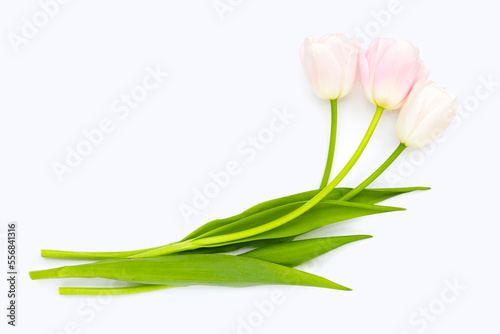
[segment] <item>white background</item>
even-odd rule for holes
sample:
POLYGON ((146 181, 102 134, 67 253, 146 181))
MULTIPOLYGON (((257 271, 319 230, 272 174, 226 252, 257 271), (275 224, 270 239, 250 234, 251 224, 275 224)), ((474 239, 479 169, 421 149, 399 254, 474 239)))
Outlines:
MULTIPOLYGON (((395 11, 387 0, 367 1, 221 1, 233 9, 219 16, 211 1, 69 1, 16 51, 9 39, 41 10, 38 0, 2 1, 0 7, 0 113, 0 218, 3 234, 9 221, 18 222, 20 267, 18 328, 8 328, 8 333, 332 333, 491 333, 499 331, 498 213, 498 146, 500 85, 487 90, 482 80, 500 81, 498 34, 500 23, 495 3, 485 0, 471 2, 401 0, 395 11), (432 186, 431 191, 410 194, 386 201, 384 205, 405 206, 409 211, 361 218, 316 231, 310 235, 370 234, 375 237, 337 250, 302 268, 354 288, 354 292, 269 286, 242 289, 198 287, 103 299, 59 296, 56 287, 85 284, 81 281, 30 281, 28 271, 72 262, 41 259, 40 248, 75 250, 120 250, 155 246, 177 240, 206 221, 232 215, 261 201, 318 187, 323 170, 329 132, 329 104, 313 94, 303 74, 297 49, 306 36, 335 32, 409 40, 420 48, 423 59, 431 69, 431 78, 459 96, 461 113, 442 141, 418 152, 408 150, 374 186, 432 186), (52 167, 55 162, 65 163, 67 145, 74 148, 84 139, 81 131, 94 129, 103 118, 113 119, 115 129, 60 183, 52 167), (180 205, 191 205, 195 191, 210 182, 209 172, 223 170, 231 160, 239 161, 241 170, 219 194, 187 222, 180 213, 180 205), (158 67, 170 75, 123 120, 111 109, 122 93, 130 93, 147 76, 146 67, 158 67), (287 111, 295 117, 250 162, 237 148, 269 125, 275 108, 287 111), (255 304, 269 299, 273 291, 283 294, 280 302, 264 315, 255 304), (447 280, 464 286, 457 297, 447 289, 447 280), (419 314, 430 311, 429 320, 419 314)), ((352 94, 340 102, 338 143, 334 174, 343 166, 359 142, 375 110, 364 98, 358 82, 352 94)), ((364 156, 342 184, 354 186, 377 167, 398 144, 394 129, 397 112, 387 112, 364 156)), ((1 279, 1 329, 5 332, 6 281, 1 279)), ((1 262, 5 261, 5 242, 3 238, 1 262)))

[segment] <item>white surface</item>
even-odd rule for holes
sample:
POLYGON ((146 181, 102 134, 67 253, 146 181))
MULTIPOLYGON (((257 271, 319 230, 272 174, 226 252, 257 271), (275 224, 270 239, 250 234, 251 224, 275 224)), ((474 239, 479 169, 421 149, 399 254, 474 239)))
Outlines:
MULTIPOLYGON (((374 186, 432 186, 432 191, 411 194, 387 201, 386 205, 405 206, 409 211, 363 218, 319 230, 311 235, 372 234, 374 238, 339 249, 304 268, 355 289, 351 292, 269 286, 240 289, 198 287, 97 300, 91 298, 58 296, 56 287, 79 284, 72 281, 30 281, 27 271, 57 266, 66 262, 39 258, 41 248, 76 250, 119 250, 153 246, 176 240, 208 220, 232 215, 261 201, 318 187, 327 150, 329 118, 328 103, 314 96, 303 75, 297 51, 305 35, 340 31, 350 35, 367 27, 381 27, 376 35, 410 40, 421 49, 422 57, 431 69, 431 78, 458 95, 460 103, 472 102, 483 77, 500 81, 498 34, 500 23, 495 2, 480 0, 474 2, 401 0, 399 12, 381 26, 371 12, 388 8, 389 1, 228 1, 234 8, 220 19, 209 0, 192 2, 116 1, 70 1, 16 54, 7 37, 9 33, 20 33, 24 17, 30 18, 41 9, 37 1, 2 1, 0 11, 2 42, 0 46, 0 158, 0 195, 2 234, 8 221, 19 222, 20 287, 18 328, 7 328, 2 310, 2 332, 15 333, 73 333, 75 325, 79 333, 334 333, 498 333, 498 252, 498 166, 499 86, 447 132, 447 138, 427 154, 409 151, 374 186), (67 145, 74 148, 84 137, 80 132, 94 128, 105 118, 112 119, 116 128, 60 183, 50 166, 65 159, 67 145), (193 191, 210 181, 209 173, 223 169, 232 159, 240 163, 241 172, 189 222, 183 220, 178 207, 193 200, 193 191), (123 121, 112 110, 112 103, 141 83, 148 67, 157 66, 170 75, 123 121), (249 163, 237 148, 270 124, 274 108, 286 109, 296 117, 249 163), (439 307, 446 282, 456 280, 467 288, 430 321, 409 321, 422 308, 439 307), (270 314, 263 315, 253 303, 268 300, 275 289, 284 295, 270 314), (239 328, 241 319, 250 320, 254 327, 239 328), (404 159, 420 165, 412 171, 404 159)), ((358 82, 353 93, 340 102, 338 146, 334 173, 342 167, 363 135, 374 109, 363 98, 358 82)), ((354 185, 379 165, 398 143, 393 129, 396 112, 386 113, 372 143, 343 185, 354 185)), ((6 284, 2 279, 0 305, 6 304, 6 284)))

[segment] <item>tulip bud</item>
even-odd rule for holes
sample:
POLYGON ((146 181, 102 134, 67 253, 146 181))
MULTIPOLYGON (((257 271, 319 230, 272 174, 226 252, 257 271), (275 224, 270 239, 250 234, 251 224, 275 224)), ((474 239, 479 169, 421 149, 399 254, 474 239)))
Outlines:
POLYGON ((319 38, 311 36, 307 37, 301 46, 299 52, 302 64, 306 75, 315 93, 320 97, 324 99, 333 100, 343 97, 351 91, 355 79, 358 57, 359 41, 355 38, 348 38, 342 34, 338 33, 336 34, 327 34, 319 38))
POLYGON ((419 58, 419 50, 410 43, 406 41, 399 42, 386 38, 381 38, 373 41, 367 50, 361 50, 359 54, 359 60, 360 76, 365 94, 369 101, 376 105, 388 110, 400 108, 416 82, 427 77, 429 73, 428 69, 419 58))
POLYGON ((452 122, 457 110, 457 96, 447 94, 443 89, 436 86, 435 83, 429 80, 421 80, 416 84, 403 105, 398 118, 396 128, 398 138, 404 144, 409 147, 418 148, 423 146, 430 142, 443 132, 446 127, 452 122))

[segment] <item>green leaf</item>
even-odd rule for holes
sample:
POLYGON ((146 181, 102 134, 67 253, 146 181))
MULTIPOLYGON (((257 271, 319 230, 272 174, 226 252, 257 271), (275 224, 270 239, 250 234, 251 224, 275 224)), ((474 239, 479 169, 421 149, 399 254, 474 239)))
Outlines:
MULTIPOLYGON (((189 238, 197 238, 202 235, 227 226, 239 220, 248 218, 255 222, 260 220, 260 224, 268 222, 280 217, 280 214, 286 214, 311 199, 319 190, 314 190, 284 197, 261 203, 249 209, 238 215, 224 219, 212 221, 202 226, 193 232, 181 241, 185 241, 189 238), (258 216, 255 215, 263 213, 258 216)), ((41 256, 51 258, 79 259, 100 260, 112 258, 127 257, 156 249, 157 248, 149 248, 140 250, 109 252, 79 252, 52 250, 41 250, 41 256)), ((393 188, 365 189, 349 201, 343 203, 357 203, 374 204, 398 195, 418 190, 426 190, 431 188, 423 187, 413 187, 409 188, 393 188)), ((195 250, 183 251, 182 253, 192 254, 222 252, 227 252, 239 249, 243 247, 258 247, 262 242, 271 243, 276 243, 284 241, 280 236, 274 241, 275 237, 265 234, 251 240, 240 240, 236 242, 216 247, 203 247, 195 250)), ((320 204, 322 205, 327 202, 338 199, 343 196, 351 190, 351 188, 335 188, 320 204)), ((313 213, 318 209, 313 208, 305 215, 294 220, 299 222, 313 213)), ((320 223, 315 225, 319 227, 330 224, 321 219, 320 223)), ((286 241, 300 234, 284 237, 286 241)))
MULTIPOLYGON (((239 242, 248 242, 258 240, 266 240, 270 239, 294 237, 311 231, 324 226, 346 220, 373 214, 405 210, 401 208, 390 207, 339 201, 323 201, 318 204, 309 211, 285 224, 276 228, 260 234, 239 240, 239 242)), ((249 229, 271 220, 292 211, 301 205, 300 203, 292 203, 258 213, 222 227, 218 228, 198 237, 199 239, 233 233, 249 229)), ((214 247, 226 245, 222 243, 213 245, 214 247)), ((230 242, 227 244, 234 244, 234 242, 230 242)), ((196 243, 196 239, 192 242, 196 243)))
POLYGON ((266 246, 241 254, 240 256, 255 258, 290 267, 294 267, 313 259, 334 249, 355 241, 371 238, 373 236, 367 235, 353 235, 351 236, 344 236, 317 238, 294 241, 287 242, 266 246))
POLYGON ((194 255, 175 255, 150 258, 130 259, 116 259, 87 264, 63 267, 39 271, 30 272, 30 277, 34 279, 65 278, 101 278, 117 280, 128 282, 145 284, 185 286, 190 285, 208 285, 231 286, 237 287, 268 284, 275 285, 296 285, 320 287, 342 290, 350 290, 350 289, 321 277, 295 269, 261 260, 248 257, 214 254, 196 254, 194 255))
MULTIPOLYGON (((213 230, 232 223, 236 221, 273 208, 294 203, 303 203, 308 201, 317 194, 320 190, 313 190, 279 198, 260 203, 252 207, 237 215, 223 219, 214 220, 203 225, 181 240, 182 241, 195 238, 213 230)), ((385 188, 365 189, 350 200, 350 202, 370 204, 375 204, 398 195, 411 192, 418 190, 428 190, 428 187, 410 187, 406 188, 385 188)), ((349 192, 353 188, 335 188, 323 201, 333 200, 337 200, 349 192)))
MULTIPOLYGON (((343 236, 319 238, 295 241, 290 241, 272 245, 268 245, 239 255, 238 256, 255 258, 289 267, 293 267, 313 259, 332 250, 349 243, 360 240, 371 238, 369 235, 355 235, 351 236, 343 236)), ((176 287, 171 285, 144 285, 146 284, 128 287, 112 288, 90 288, 68 287, 61 287, 58 292, 63 295, 120 295, 147 292, 176 287)))

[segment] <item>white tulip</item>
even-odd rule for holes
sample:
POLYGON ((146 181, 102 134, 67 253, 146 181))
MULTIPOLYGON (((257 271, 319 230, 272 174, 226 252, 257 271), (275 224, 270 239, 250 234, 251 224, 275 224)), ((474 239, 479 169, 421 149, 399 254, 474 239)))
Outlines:
POLYGON ((324 99, 331 100, 336 100, 348 94, 351 90, 355 80, 358 59, 359 41, 355 38, 349 38, 342 34, 337 33, 335 34, 327 34, 319 38, 312 36, 307 37, 301 46, 299 52, 305 73, 313 89, 318 96, 324 99))
POLYGON ((399 113, 396 127, 397 135, 400 141, 408 147, 418 148, 427 144, 439 136, 452 121, 457 111, 457 96, 450 95, 441 88, 436 86, 434 82, 425 79, 416 83, 413 89, 408 96, 399 113))

